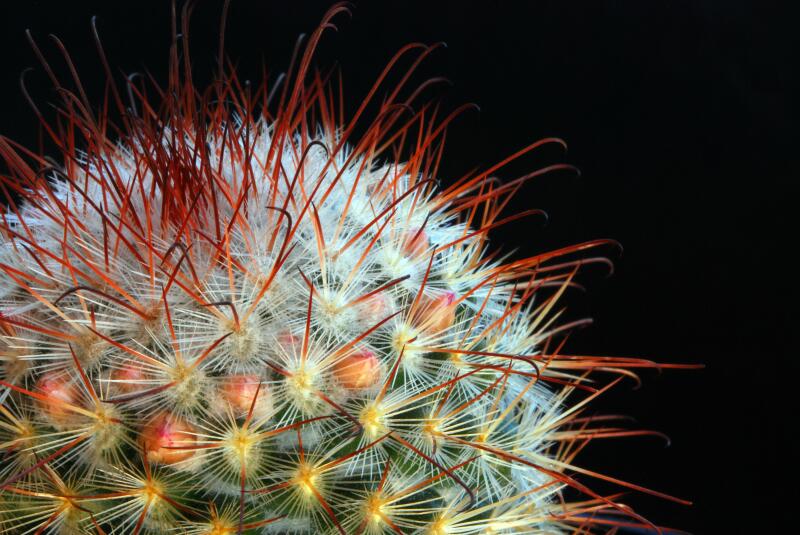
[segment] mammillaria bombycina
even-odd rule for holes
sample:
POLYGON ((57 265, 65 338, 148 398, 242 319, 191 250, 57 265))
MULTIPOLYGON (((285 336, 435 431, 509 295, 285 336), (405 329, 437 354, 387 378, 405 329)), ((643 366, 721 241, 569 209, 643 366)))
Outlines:
MULTIPOLYGON (((321 34, 348 8, 337 4, 298 54, 287 76, 252 88, 221 64, 217 81, 206 88, 194 87, 183 34, 175 33, 167 87, 132 76, 119 86, 111 82, 104 106, 91 106, 79 81, 52 79, 62 100, 55 120, 48 123, 34 103, 45 133, 61 152, 59 161, 0 138, 6 169, 0 181, 8 205, 0 221, 0 450, 0 524, 4 533, 430 533, 559 533, 651 524, 609 495, 593 492, 591 480, 609 480, 624 489, 661 494, 578 467, 574 457, 592 439, 650 433, 620 428, 613 418, 586 416, 587 404, 636 368, 660 366, 647 360, 568 355, 562 337, 574 324, 560 322, 560 299, 582 265, 608 261, 575 254, 614 242, 598 240, 513 260, 491 250, 487 233, 503 224, 542 212, 502 215, 510 198, 532 177, 572 167, 558 163, 504 183, 491 177, 507 162, 560 139, 543 139, 517 151, 500 164, 437 186, 445 129, 468 105, 446 115, 423 99, 428 82, 413 87, 410 74, 436 46, 410 45, 400 50, 350 119, 343 117, 337 85, 310 65, 321 34), (401 59, 414 58, 395 86, 384 81, 401 59), (380 109, 368 118, 368 103, 380 109)), ((113 78, 101 46, 101 62, 113 78)), ((34 42, 47 73, 53 73, 34 42)))

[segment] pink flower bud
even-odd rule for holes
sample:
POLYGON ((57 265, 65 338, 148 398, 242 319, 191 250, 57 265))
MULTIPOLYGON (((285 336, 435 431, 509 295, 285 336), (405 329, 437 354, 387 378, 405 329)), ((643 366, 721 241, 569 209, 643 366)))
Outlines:
POLYGON ((448 329, 454 324, 456 309, 455 302, 457 299, 455 293, 448 291, 436 297, 432 297, 422 296, 419 303, 418 327, 430 333, 437 333, 442 332, 448 329))
POLYGON ((360 307, 363 318, 374 323, 384 318, 389 315, 389 307, 386 296, 381 293, 378 293, 371 296, 360 303, 360 307))
POLYGON ((195 429, 189 423, 168 413, 163 413, 151 419, 141 430, 139 440, 146 451, 150 461, 163 464, 174 464, 185 460, 194 455, 194 450, 182 448, 191 448, 196 444, 195 429))
POLYGON ((223 381, 220 390, 223 399, 229 403, 236 413, 247 413, 252 405, 254 400, 256 400, 256 409, 263 408, 265 403, 269 398, 269 393, 266 385, 262 383, 260 377, 253 375, 235 375, 225 378, 223 381))
POLYGON ((333 373, 339 383, 345 388, 352 390, 368 388, 377 384, 381 377, 379 360, 373 352, 368 350, 360 350, 341 359, 333 366, 333 373))
POLYGON ((68 409, 64 407, 64 403, 75 405, 77 400, 77 393, 75 388, 70 379, 67 375, 59 373, 49 373, 42 376, 37 383, 36 389, 43 394, 49 397, 47 400, 38 400, 45 414, 55 421, 62 422, 72 414, 68 409))
POLYGON ((126 364, 113 370, 111 374, 111 378, 115 387, 125 393, 130 393, 140 390, 143 386, 142 381, 146 380, 146 376, 142 367, 132 364, 126 364))

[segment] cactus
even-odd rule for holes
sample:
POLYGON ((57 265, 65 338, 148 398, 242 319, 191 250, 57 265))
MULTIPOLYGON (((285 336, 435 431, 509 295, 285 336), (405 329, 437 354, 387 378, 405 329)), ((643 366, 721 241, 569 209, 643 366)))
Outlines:
MULTIPOLYGON (((589 440, 648 432, 620 429, 612 420, 583 415, 588 403, 636 368, 658 366, 643 360, 563 354, 563 334, 575 324, 559 324, 560 299, 581 266, 606 259, 576 258, 575 253, 613 242, 598 240, 516 260, 489 251, 488 233, 504 223, 541 212, 502 216, 507 201, 530 178, 571 166, 557 164, 503 184, 490 178, 506 162, 559 139, 543 139, 516 152, 508 160, 439 188, 436 182, 445 129, 460 110, 444 118, 403 80, 387 91, 383 74, 351 119, 344 121, 333 85, 309 66, 319 38, 344 5, 329 10, 282 85, 251 88, 226 69, 206 92, 194 88, 188 64, 178 59, 179 36, 175 35, 168 87, 156 90, 130 78, 122 91, 112 84, 106 105, 92 108, 78 82, 73 92, 54 79, 62 99, 57 123, 41 123, 63 158, 60 163, 0 138, 7 171, 0 182, 8 204, 0 222, 0 402, 0 530, 4 533, 367 533, 559 533, 651 524, 611 496, 592 491, 590 481, 605 478, 624 488, 654 492, 575 466, 575 456, 589 440), (597 371, 619 375, 609 382, 590 379, 597 371), (369 120, 363 111, 373 100, 380 110, 369 120)), ((415 54, 414 66, 436 47, 407 46, 394 59, 415 54)))

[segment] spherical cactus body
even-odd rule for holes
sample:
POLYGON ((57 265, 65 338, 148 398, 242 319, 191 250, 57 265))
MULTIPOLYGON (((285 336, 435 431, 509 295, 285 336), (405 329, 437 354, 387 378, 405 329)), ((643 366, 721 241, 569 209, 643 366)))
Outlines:
MULTIPOLYGON (((264 533, 422 534, 557 533, 650 524, 610 495, 593 492, 591 480, 611 478, 575 466, 574 458, 588 440, 627 434, 610 419, 585 414, 586 404, 613 384, 593 380, 595 372, 632 376, 631 368, 657 366, 644 360, 566 355, 560 300, 582 265, 606 261, 575 254, 611 243, 600 239, 525 258, 504 258, 489 242, 490 231, 517 218, 541 213, 502 214, 509 199, 532 177, 570 167, 560 163, 505 183, 492 178, 499 165, 438 185, 445 129, 462 110, 443 115, 404 75, 397 86, 386 86, 383 74, 348 120, 338 106, 337 85, 311 67, 312 52, 323 33, 347 7, 335 6, 298 55, 287 77, 252 88, 223 67, 209 88, 194 88, 189 65, 179 57, 183 36, 176 33, 168 85, 154 89, 140 77, 110 83, 103 107, 87 102, 80 85, 54 79, 62 99, 56 119, 43 122, 43 132, 61 153, 57 160, 0 138, 6 168, 0 183, 7 205, 0 221, 0 531, 7 533, 102 533, 205 534, 264 533)), ((390 62, 390 71, 412 59, 410 70, 436 48, 411 45, 390 62)), ((561 140, 545 138, 512 154, 516 157, 561 140)), ((648 489, 611 479, 623 488, 648 489)))

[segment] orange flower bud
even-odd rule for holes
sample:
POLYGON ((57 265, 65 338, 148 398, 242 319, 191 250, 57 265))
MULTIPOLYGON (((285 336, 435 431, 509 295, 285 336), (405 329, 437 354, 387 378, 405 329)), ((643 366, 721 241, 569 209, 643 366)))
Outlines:
POLYGON ((126 364, 121 367, 114 369, 111 374, 111 378, 115 387, 126 393, 134 392, 141 389, 143 385, 142 381, 146 380, 146 376, 142 367, 131 364, 126 364))
POLYGON ((333 374, 341 385, 345 388, 353 390, 367 388, 376 385, 381 377, 379 360, 373 352, 368 350, 362 350, 351 354, 343 358, 336 363, 333 368, 333 374))
POLYGON ((167 413, 162 413, 149 421, 141 430, 139 440, 147 452, 148 459, 153 462, 165 464, 174 464, 185 460, 194 455, 194 450, 181 448, 192 448, 196 444, 195 428, 188 423, 167 413))
POLYGON ((75 405, 77 400, 77 392, 69 377, 65 374, 59 373, 49 373, 42 376, 37 383, 36 389, 48 397, 48 400, 39 400, 42 410, 51 418, 56 421, 62 421, 74 414, 68 409, 64 407, 62 402, 75 405))
POLYGON ((419 303, 418 327, 432 333, 438 333, 446 330, 452 326, 455 320, 456 305, 455 307, 456 294, 448 291, 436 297, 431 298, 423 295, 419 303))
POLYGON ((383 319, 390 314, 386 296, 380 293, 378 293, 371 296, 359 304, 364 318, 370 321, 375 322, 383 319))
POLYGON ((277 335, 277 340, 278 342, 288 354, 292 354, 294 351, 299 352, 302 345, 302 339, 288 331, 283 331, 277 335))
POLYGON ((261 379, 257 376, 253 375, 236 375, 225 378, 222 383, 220 390, 223 399, 229 403, 237 413, 248 413, 255 398, 256 402, 255 410, 260 411, 268 408, 269 402, 269 393, 265 384, 261 383, 261 379), (258 398, 255 397, 258 392, 258 398))
POLYGON ((403 241, 402 250, 405 255, 409 257, 416 257, 422 255, 428 250, 430 243, 427 235, 425 231, 421 229, 412 229, 407 231, 403 235, 403 241))

